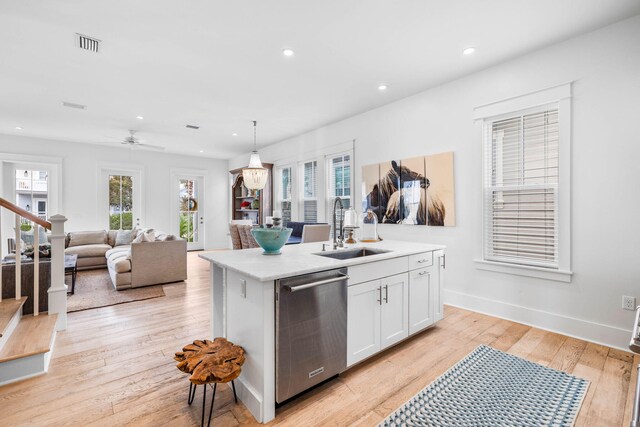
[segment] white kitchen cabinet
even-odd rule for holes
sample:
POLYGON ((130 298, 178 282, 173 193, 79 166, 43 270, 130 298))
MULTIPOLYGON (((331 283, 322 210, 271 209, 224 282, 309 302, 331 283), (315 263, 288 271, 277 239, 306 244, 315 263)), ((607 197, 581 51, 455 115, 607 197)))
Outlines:
POLYGON ((408 337, 408 274, 404 273, 381 279, 362 283, 348 287, 347 340, 347 365, 350 366, 408 337))
POLYGON ((380 306, 381 316, 381 349, 384 349, 408 337, 409 333, 408 320, 408 301, 409 293, 408 274, 404 273, 382 279, 380 283, 381 287, 382 301, 380 306))
POLYGON ((412 271, 409 274, 409 333, 413 334, 430 326, 434 323, 434 312, 435 308, 433 302, 433 288, 432 284, 434 267, 430 267, 412 271))
POLYGON ((444 313, 442 295, 442 290, 444 283, 446 264, 446 260, 444 250, 434 251, 434 262, 432 270, 432 284, 431 289, 433 313, 433 321, 436 322, 443 319, 444 313))
POLYGON ((381 314, 380 310, 381 298, 381 280, 375 280, 348 287, 347 339, 347 365, 349 366, 378 352, 381 348, 380 322, 381 314))

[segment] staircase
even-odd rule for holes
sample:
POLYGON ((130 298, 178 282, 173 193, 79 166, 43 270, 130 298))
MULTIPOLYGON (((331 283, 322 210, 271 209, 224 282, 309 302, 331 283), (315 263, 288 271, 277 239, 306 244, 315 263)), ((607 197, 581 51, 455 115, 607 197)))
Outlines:
POLYGON ((39 312, 40 267, 39 251, 33 252, 33 283, 24 283, 22 258, 16 256, 13 271, 15 287, 11 285, 3 274, 3 270, 8 271, 7 265, 0 266, 0 386, 42 374, 47 372, 55 341, 56 332, 66 329, 66 286, 64 282, 64 223, 67 219, 57 214, 46 221, 26 211, 0 197, 0 259, 4 258, 3 254, 2 221, 13 213, 15 221, 15 254, 21 254, 20 228, 21 224, 30 224, 34 232, 34 242, 38 242, 40 226, 51 231, 51 280, 47 290, 48 304, 48 312, 39 312), (23 308, 28 298, 22 290, 33 285, 33 314, 23 315, 23 308))

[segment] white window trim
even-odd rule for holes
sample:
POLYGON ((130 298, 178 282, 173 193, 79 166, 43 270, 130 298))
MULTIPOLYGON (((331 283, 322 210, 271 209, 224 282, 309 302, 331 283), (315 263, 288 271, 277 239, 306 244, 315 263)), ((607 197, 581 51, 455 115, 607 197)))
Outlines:
POLYGON ((482 199, 481 207, 483 216, 478 249, 480 254, 474 261, 477 269, 564 282, 571 282, 572 275, 571 266, 571 216, 570 207, 571 181, 571 82, 520 96, 503 100, 475 108, 474 115, 477 131, 477 137, 482 147, 482 175, 480 180, 482 199), (485 196, 484 186, 486 145, 484 127, 485 121, 526 113, 531 110, 536 110, 547 104, 557 104, 559 119, 559 167, 558 190, 558 268, 554 269, 484 260, 485 220, 484 216, 485 196))

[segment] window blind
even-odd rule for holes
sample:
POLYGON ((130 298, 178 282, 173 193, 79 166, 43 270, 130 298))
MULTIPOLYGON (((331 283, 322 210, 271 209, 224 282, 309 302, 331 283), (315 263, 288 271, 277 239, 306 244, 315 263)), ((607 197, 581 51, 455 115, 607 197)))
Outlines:
POLYGON ((304 162, 302 166, 303 191, 302 196, 302 204, 303 222, 317 222, 318 214, 317 191, 317 161, 304 162))
POLYGON ((486 149, 484 214, 485 218, 485 260, 544 267, 558 268, 558 206, 559 134, 558 111, 557 106, 542 111, 486 122, 486 149))
MULTIPOLYGON (((339 155, 327 157, 327 170, 328 184, 326 214, 327 221, 332 225, 333 221, 332 212, 333 214, 333 207, 336 197, 340 197, 342 201, 345 210, 351 206, 351 156, 347 154, 339 155)), ((339 221, 340 217, 336 217, 336 221, 339 221)))

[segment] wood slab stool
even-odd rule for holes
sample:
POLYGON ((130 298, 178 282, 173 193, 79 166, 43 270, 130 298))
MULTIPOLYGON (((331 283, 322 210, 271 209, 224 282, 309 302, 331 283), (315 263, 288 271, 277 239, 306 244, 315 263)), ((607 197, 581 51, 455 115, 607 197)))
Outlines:
POLYGON ((185 346, 182 351, 175 353, 174 360, 178 361, 177 367, 180 371, 191 374, 188 400, 189 406, 193 402, 197 385, 204 385, 203 402, 201 425, 203 426, 206 403, 206 385, 213 383, 213 394, 209 414, 208 426, 210 425, 216 393, 217 384, 231 382, 236 404, 237 399, 234 381, 240 375, 242 366, 245 360, 245 354, 244 349, 223 338, 218 337, 213 340, 197 340, 185 346))

